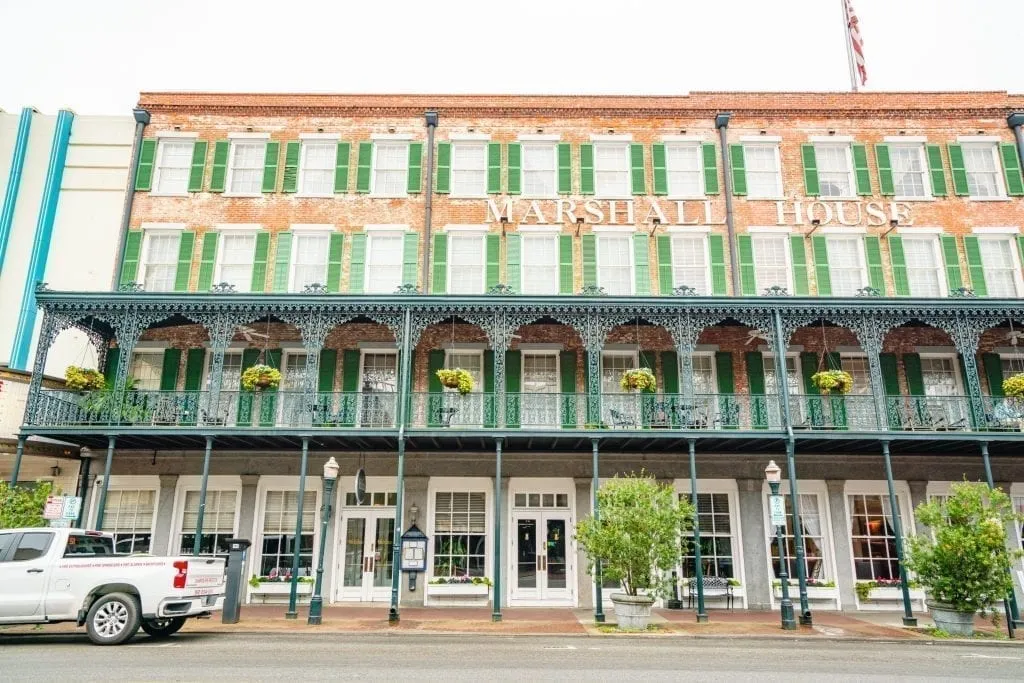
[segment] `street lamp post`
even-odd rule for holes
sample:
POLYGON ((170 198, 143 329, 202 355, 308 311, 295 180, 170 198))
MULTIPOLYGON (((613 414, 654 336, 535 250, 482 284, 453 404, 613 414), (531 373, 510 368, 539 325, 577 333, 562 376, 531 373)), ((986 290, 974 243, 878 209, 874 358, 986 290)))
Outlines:
POLYGON ((321 517, 320 543, 314 590, 311 598, 307 623, 309 625, 320 625, 322 621, 322 609, 323 605, 322 592, 323 569, 328 526, 332 513, 332 507, 334 486, 339 472, 339 466, 333 456, 325 464, 323 469, 324 485, 324 496, 321 517))
POLYGON ((772 460, 765 469, 765 476, 771 490, 773 508, 778 504, 773 501, 778 501, 782 503, 783 516, 780 524, 774 512, 771 521, 775 528, 776 540, 779 558, 779 577, 781 585, 782 597, 780 608, 782 629, 787 630, 796 630, 796 624, 793 605, 789 595, 788 574, 786 567, 785 551, 782 532, 785 519, 784 512, 784 500, 779 494, 781 475, 781 468, 772 460))

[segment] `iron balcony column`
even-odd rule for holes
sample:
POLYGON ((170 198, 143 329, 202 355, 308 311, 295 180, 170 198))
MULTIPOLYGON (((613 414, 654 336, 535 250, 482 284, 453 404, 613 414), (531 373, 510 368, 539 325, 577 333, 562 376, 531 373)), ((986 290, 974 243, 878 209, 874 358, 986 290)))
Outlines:
POLYGON ((412 333, 412 311, 407 307, 404 312, 401 334, 401 352, 398 382, 399 391, 396 415, 396 425, 398 429, 396 444, 397 456, 395 522, 392 546, 392 579, 390 603, 388 618, 390 624, 398 623, 400 619, 399 607, 400 595, 401 540, 403 532, 404 493, 405 441, 405 431, 408 420, 412 381, 411 373, 412 333))
POLYGON ((495 445, 496 464, 494 490, 494 569, 492 622, 498 622, 502 620, 501 606, 502 598, 502 555, 501 551, 502 545, 502 462, 503 442, 502 438, 496 438, 495 445))
POLYGON ((692 580, 696 581, 697 603, 697 610, 696 619, 698 623, 708 622, 708 616, 705 609, 702 560, 701 556, 697 484, 695 454, 695 439, 688 439, 689 463, 691 494, 691 501, 693 508, 693 536, 695 567, 695 575, 692 580))
MULTIPOLYGON (((600 558, 593 558, 593 573, 595 589, 595 600, 594 617, 596 623, 605 623, 605 617, 603 610, 602 580, 601 563, 600 558)), ((599 485, 599 450, 598 439, 591 439, 592 447, 592 463, 593 517, 595 521, 600 519, 598 495, 599 485)))
POLYGON ((102 530, 104 518, 105 506, 112 466, 112 460, 115 448, 116 438, 114 435, 108 435, 108 444, 103 479, 97 506, 97 513, 94 525, 94 530, 102 530))
MULTIPOLYGON (((780 606, 781 627, 785 630, 796 630, 796 624, 792 602, 790 596, 788 580, 789 576, 787 568, 786 555, 781 525, 774 525, 779 563, 779 577, 782 596, 780 606)), ((780 482, 772 480, 769 484, 772 496, 779 496, 780 482)))
POLYGON ((903 625, 913 627, 917 625, 917 620, 913 615, 906 568, 902 526, 899 507, 896 496, 892 471, 889 441, 883 439, 881 443, 882 447, 894 535, 900 574, 901 587, 904 610, 903 625))
POLYGON ((303 527, 303 512, 307 467, 308 463, 309 437, 303 436, 302 443, 297 502, 297 516, 295 534, 293 541, 293 550, 288 611, 286 613, 286 619, 297 619, 298 576, 300 560, 300 550, 303 527))
MULTIPOLYGON (((194 535, 192 555, 200 555, 201 541, 207 496, 209 472, 212 448, 214 440, 212 436, 207 436, 205 440, 205 449, 198 510, 194 535)), ((217 552, 214 547, 210 552, 217 552)))
POLYGON ((16 453, 10 480, 10 484, 13 488, 17 483, 20 469, 23 457, 26 438, 23 434, 17 437, 16 453))

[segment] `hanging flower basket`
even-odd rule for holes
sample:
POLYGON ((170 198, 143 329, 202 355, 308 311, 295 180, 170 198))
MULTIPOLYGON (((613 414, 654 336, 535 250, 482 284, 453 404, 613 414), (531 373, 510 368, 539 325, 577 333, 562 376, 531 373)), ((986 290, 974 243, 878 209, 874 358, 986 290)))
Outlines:
POLYGON ((829 370, 818 372, 811 376, 811 383, 818 389, 821 394, 827 395, 834 392, 840 394, 848 394, 851 390, 853 386, 853 379, 849 372, 841 370, 829 370))
POLYGON ((275 389, 279 386, 281 379, 281 375, 280 371, 270 366, 263 364, 258 364, 250 367, 243 372, 241 378, 241 385, 244 390, 257 392, 269 389, 275 389))
POLYGON ((625 391, 646 391, 653 392, 656 388, 656 379, 652 371, 648 368, 640 368, 625 371, 620 380, 620 387, 625 391))
POLYGON ((1012 398, 1024 398, 1024 373, 1018 373, 1007 378, 1003 381, 1002 388, 1005 396, 1012 398))
POLYGON ((470 393, 473 389, 474 383, 473 379, 469 372, 460 368, 453 369, 440 369, 436 371, 436 375, 444 387, 458 390, 459 393, 463 395, 470 393))
POLYGON ((68 366, 65 374, 66 384, 66 388, 72 391, 98 391, 104 389, 105 385, 105 379, 102 373, 96 370, 74 366, 68 366))

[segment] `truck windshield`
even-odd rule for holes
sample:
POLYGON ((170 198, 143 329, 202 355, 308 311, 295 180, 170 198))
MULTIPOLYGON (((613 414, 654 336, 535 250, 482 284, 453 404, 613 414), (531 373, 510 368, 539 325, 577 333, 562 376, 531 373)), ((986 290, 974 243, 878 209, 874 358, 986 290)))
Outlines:
POLYGON ((93 556, 98 556, 102 555, 107 556, 115 555, 114 547, 112 538, 108 536, 98 536, 83 534, 71 534, 68 538, 64 554, 64 557, 93 556))

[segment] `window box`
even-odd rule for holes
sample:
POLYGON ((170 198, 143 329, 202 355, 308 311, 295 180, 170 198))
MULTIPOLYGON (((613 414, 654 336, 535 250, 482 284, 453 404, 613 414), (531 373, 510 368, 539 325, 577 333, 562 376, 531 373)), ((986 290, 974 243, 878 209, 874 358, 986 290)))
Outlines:
MULTIPOLYGON (((807 586, 807 594, 809 600, 833 600, 838 601, 839 597, 839 589, 835 587, 807 586)), ((790 584, 789 590, 791 600, 795 601, 799 599, 799 584, 795 582, 790 584)), ((781 584, 773 584, 773 596, 777 599, 782 599, 782 591, 781 584)))
MULTIPOLYGON (((902 589, 898 587, 875 587, 870 590, 868 600, 861 600, 858 595, 857 604, 859 609, 874 610, 897 610, 902 609, 902 589)), ((925 610, 925 592, 923 588, 910 588, 909 593, 913 609, 921 611, 925 610)))
POLYGON ((489 596, 490 586, 484 583, 476 584, 471 583, 457 584, 431 584, 427 583, 427 593, 428 597, 444 598, 486 598, 489 596))
MULTIPOLYGON (((250 587, 250 602, 271 603, 286 601, 290 597, 291 581, 265 581, 259 583, 258 587, 250 587)), ((297 594, 300 598, 310 596, 313 589, 313 583, 302 579, 306 577, 301 577, 297 586, 297 594)))

